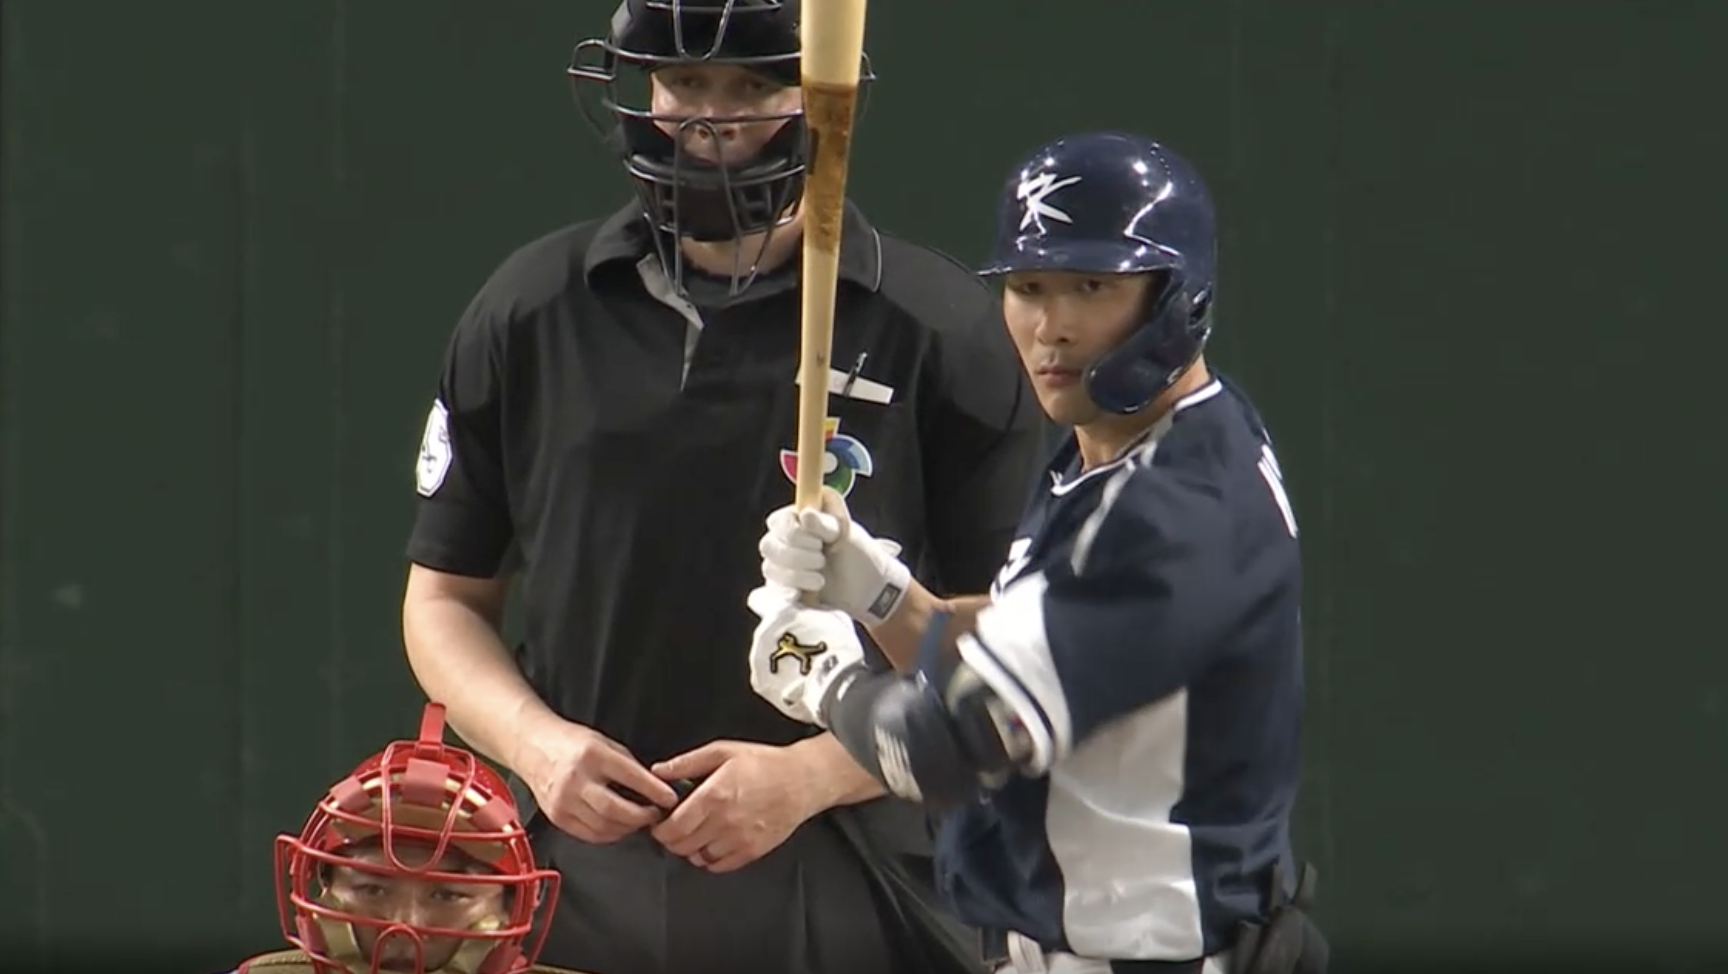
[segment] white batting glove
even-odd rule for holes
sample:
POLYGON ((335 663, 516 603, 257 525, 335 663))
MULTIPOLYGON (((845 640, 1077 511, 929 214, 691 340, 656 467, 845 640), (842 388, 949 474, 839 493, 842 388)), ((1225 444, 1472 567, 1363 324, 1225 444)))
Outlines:
POLYGON ((886 621, 902 603, 911 583, 911 572, 897 557, 901 546, 890 540, 874 538, 860 523, 851 520, 840 495, 824 487, 822 509, 798 510, 790 505, 774 511, 766 520, 767 531, 759 543, 764 581, 814 595, 820 605, 842 611, 854 619, 872 625, 886 621))
POLYGON ((826 729, 821 707, 834 684, 868 668, 853 620, 837 610, 816 608, 801 604, 799 592, 782 586, 768 585, 752 590, 746 602, 761 620, 754 634, 749 658, 752 690, 790 718, 826 729))

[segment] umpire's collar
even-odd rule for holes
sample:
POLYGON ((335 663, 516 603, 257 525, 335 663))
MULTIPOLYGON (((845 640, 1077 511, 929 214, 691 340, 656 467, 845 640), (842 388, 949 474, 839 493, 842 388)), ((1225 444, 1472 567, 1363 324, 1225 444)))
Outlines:
MULTIPOLYGON (((584 274, 591 282, 597 268, 614 261, 628 261, 633 264, 655 251, 650 228, 639 204, 633 202, 614 214, 603 223, 588 247, 584 261, 584 274)), ((852 201, 847 200, 845 204, 839 263, 840 277, 871 291, 879 290, 881 281, 881 243, 878 233, 852 201)), ((791 259, 795 264, 800 258, 795 251, 791 259)))

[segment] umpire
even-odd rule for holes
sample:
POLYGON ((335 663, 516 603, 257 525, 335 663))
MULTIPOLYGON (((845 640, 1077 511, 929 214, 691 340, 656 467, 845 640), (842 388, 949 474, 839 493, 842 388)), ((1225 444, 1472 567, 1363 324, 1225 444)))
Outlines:
MULTIPOLYGON (((489 277, 456 326, 424 431, 402 623, 414 675, 469 743, 516 773, 539 858, 564 876, 542 960, 595 974, 955 972, 978 969, 975 941, 932 908, 929 828, 920 809, 888 798, 830 736, 784 717, 753 694, 741 657, 755 626, 744 599, 757 582, 759 525, 793 490, 799 324, 800 195, 805 164, 796 0, 624 0, 604 38, 578 44, 570 71, 578 96, 631 177, 638 198, 609 217, 564 228, 517 250, 489 277), (499 637, 506 596, 519 581, 526 638, 512 653, 499 637), (674 782, 696 782, 682 801, 674 782)), ((880 231, 847 204, 833 350, 825 478, 865 523, 904 546, 900 557, 947 592, 983 591, 1005 556, 1029 479, 1039 465, 1042 418, 1006 338, 995 297, 955 261, 880 231)))

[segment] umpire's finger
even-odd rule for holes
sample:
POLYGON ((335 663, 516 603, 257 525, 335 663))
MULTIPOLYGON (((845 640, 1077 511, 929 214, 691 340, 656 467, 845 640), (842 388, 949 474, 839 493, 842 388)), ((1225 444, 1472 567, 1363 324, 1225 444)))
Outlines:
POLYGON ((582 790, 581 797, 588 807, 601 821, 601 829, 633 831, 652 825, 663 816, 660 810, 651 805, 644 805, 623 796, 603 782, 593 782, 582 790))
POLYGON ((549 821, 561 831, 581 841, 598 845, 613 842, 625 834, 610 827, 600 815, 579 799, 557 807, 548 807, 544 809, 549 821))
POLYGON ((735 871, 761 858, 764 853, 753 844, 744 843, 734 846, 727 844, 723 840, 712 844, 701 851, 702 867, 710 873, 721 874, 735 871))
POLYGON ((651 834, 670 852, 684 858, 690 858, 710 845, 723 839, 726 833, 725 822, 718 816, 706 815, 701 817, 675 823, 670 819, 656 827, 651 834))
POLYGON ((669 783, 652 774, 627 752, 620 750, 597 753, 593 769, 593 777, 606 783, 619 785, 633 792, 651 804, 660 808, 670 810, 678 804, 679 798, 669 783))

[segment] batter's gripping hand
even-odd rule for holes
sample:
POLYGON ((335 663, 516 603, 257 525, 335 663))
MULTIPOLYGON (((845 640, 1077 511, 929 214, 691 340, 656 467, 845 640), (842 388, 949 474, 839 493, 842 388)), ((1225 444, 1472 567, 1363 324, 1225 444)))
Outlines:
POLYGON ((893 541, 875 538, 859 523, 851 520, 840 495, 824 487, 821 509, 798 510, 790 505, 774 511, 767 519, 767 532, 759 542, 764 581, 814 595, 820 605, 839 610, 863 623, 875 625, 886 621, 903 601, 911 581, 911 572, 897 557, 901 547, 893 541))
POLYGON ((850 673, 866 668, 863 650, 853 621, 841 612, 801 604, 799 592, 782 586, 768 585, 752 590, 746 602, 761 620, 754 635, 750 653, 751 685, 756 693, 793 720, 826 728, 821 708, 831 686, 850 673))

